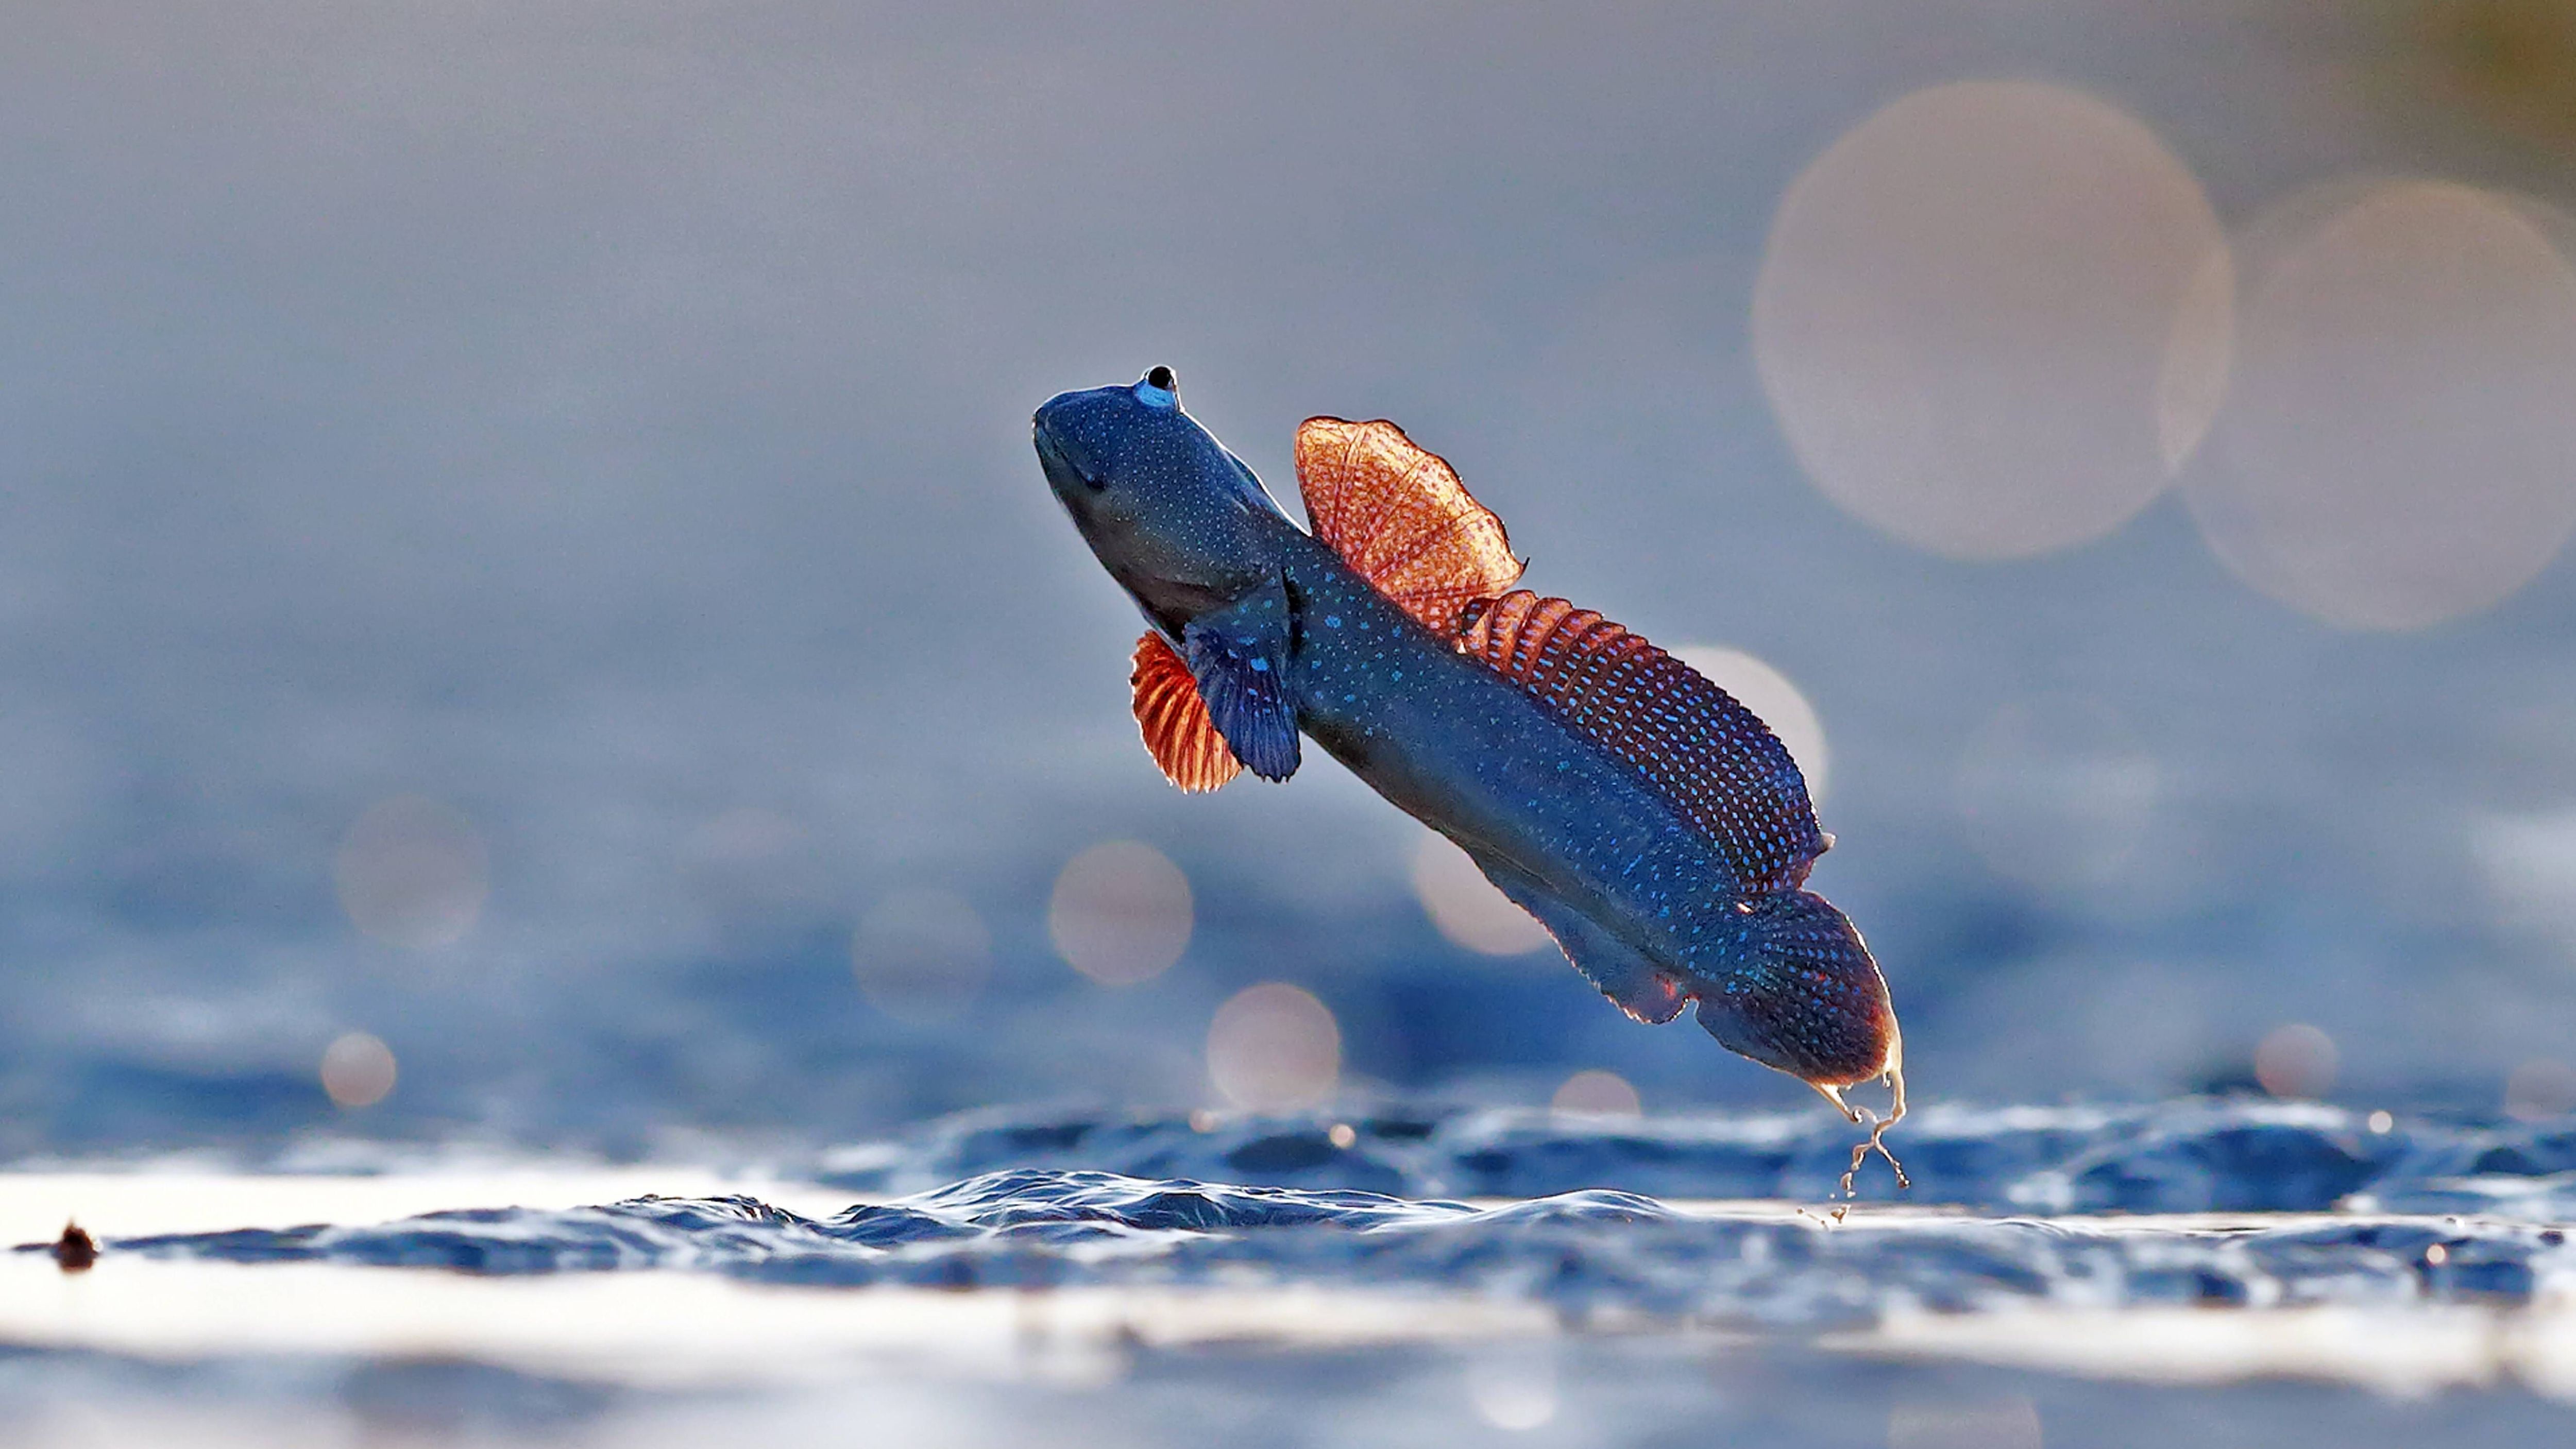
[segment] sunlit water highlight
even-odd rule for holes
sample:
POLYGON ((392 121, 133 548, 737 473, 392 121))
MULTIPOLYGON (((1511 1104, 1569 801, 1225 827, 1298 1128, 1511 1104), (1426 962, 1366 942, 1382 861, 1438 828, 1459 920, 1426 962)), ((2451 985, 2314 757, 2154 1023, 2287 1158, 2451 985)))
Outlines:
MULTIPOLYGON (((290 1385, 488 1375, 412 1386, 436 1428, 500 1385, 549 1407, 507 1433, 652 1435, 708 1392, 788 1422, 860 1384, 899 1381, 917 1410, 936 1384, 1005 1386, 951 1402, 985 1433, 1038 1434, 1080 1393, 1082 1423, 1130 1416, 1144 1441, 1179 1433, 1172 1391, 1316 1393, 1310 1429, 1261 1442, 1319 1442, 1358 1405, 1555 1442, 1611 1442, 1645 1402, 1688 1416, 1725 1402, 1797 1426, 1873 1403, 1861 1442, 1915 1442, 1944 1425, 2048 1419, 2051 1403, 2215 1385, 2328 1384, 2359 1400, 2473 1394, 2502 1441, 2568 1421, 2576 1387, 2576 1123, 2417 1122, 2316 1104, 2191 1100, 2150 1107, 1923 1109, 1903 1143, 1917 1187, 1898 1201, 1874 1178, 1858 1204, 1828 1202, 1848 1135, 1817 1115, 1715 1119, 1436 1109, 1172 1119, 1071 1112, 981 1114, 755 1171, 679 1167, 438 1169, 385 1156, 354 1176, 163 1169, 19 1173, 0 1180, 0 1229, 40 1240, 81 1212, 105 1241, 96 1267, 66 1274, 37 1240, 0 1263, 0 1413, 21 1443, 103 1442, 140 1433, 173 1404, 217 1411, 176 1442, 223 1442, 211 1425, 312 1409, 290 1385), (63 1383, 118 1382, 107 1421, 65 1417, 63 1383), (1620 1379, 1678 1363, 1680 1386, 1606 1403, 1620 1379), (1373 1388, 1348 1382, 1352 1354, 1376 1355, 1373 1388)), ((2397 1428, 2331 1399, 2349 1444, 2406 1443, 2397 1428)), ((2126 1442, 2050 1424, 2044 1443, 2126 1442)))

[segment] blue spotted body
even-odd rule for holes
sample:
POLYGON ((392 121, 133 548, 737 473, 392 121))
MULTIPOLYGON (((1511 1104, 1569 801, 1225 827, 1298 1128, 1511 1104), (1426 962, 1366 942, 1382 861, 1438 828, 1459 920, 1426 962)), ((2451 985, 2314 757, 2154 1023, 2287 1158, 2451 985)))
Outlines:
POLYGON ((1051 486, 1111 574, 1188 663, 1213 725, 1242 765, 1271 780, 1294 773, 1302 733, 1394 805, 1461 845, 1501 890, 1544 923, 1576 966, 1631 1016, 1660 1023, 1696 1001, 1698 1021, 1729 1049, 1811 1082, 1841 1106, 1840 1088, 1900 1069, 1896 1024, 1876 965, 1843 914, 1799 885, 1824 844, 1792 762, 1750 714, 1693 674, 1682 697, 1621 681, 1673 678, 1680 664, 1650 650, 1663 674, 1617 674, 1588 696, 1514 677, 1414 617, 1329 545, 1285 517, 1248 470, 1181 409, 1166 370, 1136 384, 1061 394, 1037 411, 1034 441, 1051 486), (1709 755, 1731 743, 1738 757, 1723 768, 1657 772, 1649 750, 1705 739, 1709 755), (1790 805, 1770 812, 1732 809, 1727 791, 1764 791, 1790 805), (1630 724, 1655 736, 1645 745, 1614 748, 1630 724))

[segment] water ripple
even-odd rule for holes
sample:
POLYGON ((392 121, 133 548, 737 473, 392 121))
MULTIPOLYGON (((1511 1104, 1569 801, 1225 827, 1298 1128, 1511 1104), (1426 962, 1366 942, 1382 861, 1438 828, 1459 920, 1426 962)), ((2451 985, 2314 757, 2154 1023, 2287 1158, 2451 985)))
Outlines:
MULTIPOLYGON (((1088 1112, 967 1114, 932 1124, 909 1139, 832 1153, 812 1174, 826 1183, 872 1193, 912 1192, 1006 1168, 1088 1169, 1126 1176, 1348 1190, 1407 1197, 1528 1198, 1602 1187, 1666 1199, 1824 1199, 1848 1164, 1849 1130, 1824 1114, 1586 1122, 1536 1111, 1397 1111, 1310 1120, 1135 1118, 1088 1112)), ((1997 1212, 2318 1212, 2356 1205, 2397 1212, 2466 1212, 2550 1222, 2576 1217, 2576 1122, 2528 1124, 2393 1120, 2375 1132, 2366 1113, 2325 1105, 2195 1099, 2126 1107, 1927 1108, 1913 1115, 1897 1139, 1915 1187, 1901 1196, 1881 1177, 1864 1177, 1862 1196, 1997 1212)))
POLYGON ((976 1115, 935 1125, 913 1140, 835 1155, 821 1176, 867 1200, 829 1217, 808 1217, 747 1197, 652 1197, 566 1210, 499 1208, 434 1213, 380 1225, 317 1225, 112 1240, 111 1251, 232 1263, 309 1262, 436 1268, 491 1275, 686 1268, 775 1283, 1033 1288, 1081 1285, 1376 1288, 1532 1302, 1576 1319, 1601 1315, 1764 1325, 1845 1325, 1905 1309, 1970 1310, 2024 1301, 2073 1306, 2522 1303, 2576 1286, 2576 1250, 2567 1245, 2576 1132, 2565 1127, 2371 1123, 2336 1108, 2188 1101, 2149 1108, 1926 1112, 1907 1142, 1917 1187, 1907 1202, 1829 1211, 1815 1191, 1839 1175, 1849 1137, 1828 1125, 1784 1119, 1607 1123, 1494 1112, 1390 1113, 1345 1122, 976 1115), (1242 1181, 1246 1161, 1268 1162, 1271 1181, 1242 1181))

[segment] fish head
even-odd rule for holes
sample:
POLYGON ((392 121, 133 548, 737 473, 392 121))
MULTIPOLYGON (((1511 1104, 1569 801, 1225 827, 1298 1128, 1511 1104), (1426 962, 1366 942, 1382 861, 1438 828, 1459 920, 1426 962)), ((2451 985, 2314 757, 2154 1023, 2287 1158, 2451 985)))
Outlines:
POLYGON ((1231 602, 1274 575, 1277 563, 1274 525, 1286 522, 1250 470, 1182 408, 1172 370, 1157 365, 1135 383, 1065 392, 1044 402, 1033 417, 1033 443, 1051 489, 1106 569, 1166 631, 1176 635, 1188 621, 1231 602))

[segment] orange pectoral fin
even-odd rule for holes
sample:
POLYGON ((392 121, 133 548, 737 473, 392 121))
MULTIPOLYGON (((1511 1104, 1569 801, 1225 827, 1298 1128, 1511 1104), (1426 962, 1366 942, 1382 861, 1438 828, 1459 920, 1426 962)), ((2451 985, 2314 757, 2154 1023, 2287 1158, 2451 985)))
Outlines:
POLYGON ((1141 638, 1133 654, 1132 709, 1148 751, 1168 780, 1182 791, 1194 793, 1213 791, 1235 778, 1243 769, 1213 724, 1189 666, 1160 634, 1148 633, 1141 638))
POLYGON ((1445 638, 1455 634, 1464 606, 1508 591, 1523 572, 1498 517, 1475 501, 1445 460, 1413 443, 1397 425, 1386 421, 1355 422, 1321 416, 1302 423, 1295 443, 1295 468, 1314 533, 1392 602, 1445 638))

